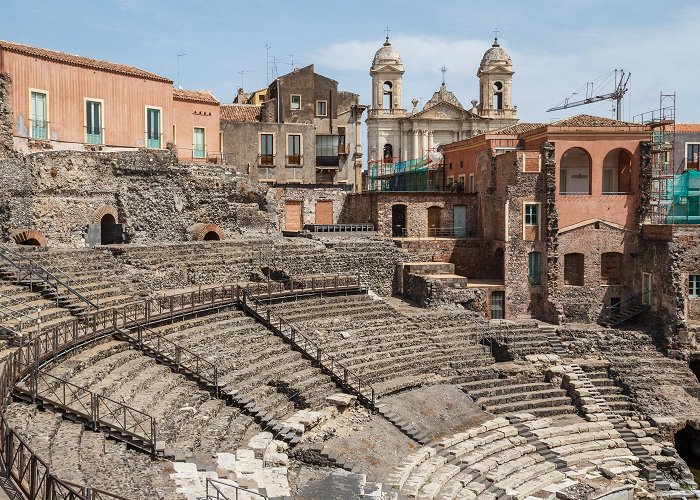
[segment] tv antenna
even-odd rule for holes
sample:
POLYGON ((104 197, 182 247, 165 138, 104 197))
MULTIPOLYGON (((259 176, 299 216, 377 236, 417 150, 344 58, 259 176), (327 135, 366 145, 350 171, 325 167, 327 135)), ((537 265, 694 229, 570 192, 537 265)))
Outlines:
POLYGON ((622 69, 618 70, 616 69, 609 73, 598 78, 591 82, 587 82, 585 86, 585 98, 571 101, 573 96, 578 96, 583 92, 584 86, 576 90, 571 96, 564 99, 561 103, 556 106, 545 110, 548 112, 560 110, 606 100, 611 100, 615 101, 616 120, 622 120, 622 101, 625 94, 628 90, 628 84, 631 74, 622 69), (612 77, 614 84, 613 92, 601 93, 602 88, 610 82, 612 77))
POLYGON ((244 69, 237 72, 241 75, 241 89, 244 89, 244 74, 255 72, 252 70, 248 70, 244 69))

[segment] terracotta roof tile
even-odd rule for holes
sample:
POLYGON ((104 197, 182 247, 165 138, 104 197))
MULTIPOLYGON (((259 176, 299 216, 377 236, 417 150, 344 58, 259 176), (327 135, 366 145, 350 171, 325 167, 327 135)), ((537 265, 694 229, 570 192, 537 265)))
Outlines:
POLYGON ((241 104, 227 104, 220 107, 220 118, 222 121, 241 122, 260 122, 261 106, 257 105, 241 104))
POLYGON ((0 40, 0 48, 5 50, 52 61, 87 68, 100 70, 142 78, 164 82, 172 83, 172 80, 134 67, 90 58, 31 46, 4 41, 0 40))
POLYGON ((545 126, 545 124, 539 123, 520 123, 513 125, 509 126, 489 132, 489 134, 506 135, 515 135, 531 131, 545 126))
POLYGON ((219 101, 214 97, 212 93, 208 91, 190 90, 179 89, 175 88, 173 91, 173 97, 176 99, 200 102, 204 102, 218 105, 219 101))
POLYGON ((676 123, 675 126, 675 131, 678 132, 700 132, 700 123, 676 123))
POLYGON ((645 127, 643 124, 615 120, 608 118, 584 114, 579 114, 571 117, 554 122, 550 125, 561 127, 617 127, 622 126, 627 127, 631 126, 638 127, 645 127))

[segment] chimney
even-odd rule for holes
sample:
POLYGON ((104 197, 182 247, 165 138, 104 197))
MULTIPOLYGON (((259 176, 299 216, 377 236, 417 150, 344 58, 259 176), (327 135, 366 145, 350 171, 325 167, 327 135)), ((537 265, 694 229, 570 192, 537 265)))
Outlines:
POLYGON ((239 88, 237 94, 236 99, 235 97, 234 103, 243 104, 247 103, 247 96, 243 89, 244 88, 239 88))

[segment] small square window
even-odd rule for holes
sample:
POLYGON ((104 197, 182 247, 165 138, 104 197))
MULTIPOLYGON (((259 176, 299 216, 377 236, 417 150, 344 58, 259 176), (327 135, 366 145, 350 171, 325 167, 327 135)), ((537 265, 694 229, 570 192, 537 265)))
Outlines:
POLYGON ((316 115, 319 116, 327 116, 327 101, 323 100, 319 100, 317 101, 316 102, 316 115))
POLYGON ((690 275, 688 281, 688 294, 690 298, 700 298, 700 275, 690 275))
POLYGON ((291 110, 300 110, 301 108, 301 96, 299 95, 291 95, 291 110))

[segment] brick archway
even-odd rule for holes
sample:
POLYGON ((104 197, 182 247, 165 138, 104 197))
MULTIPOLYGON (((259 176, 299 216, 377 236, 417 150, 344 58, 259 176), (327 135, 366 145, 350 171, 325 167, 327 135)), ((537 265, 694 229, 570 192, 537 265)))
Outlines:
POLYGON ((94 213, 93 218, 93 223, 100 224, 102 220, 105 215, 111 215, 113 218, 115 223, 118 222, 118 212, 116 208, 110 205, 103 205, 97 209, 94 213))
POLYGON ((215 224, 207 223, 198 223, 190 226, 189 231, 194 241, 201 241, 210 240, 208 241, 224 240, 225 238, 224 232, 215 224))
POLYGON ((10 232, 10 236, 16 244, 43 247, 47 247, 47 238, 39 231, 32 229, 17 229, 10 232))

